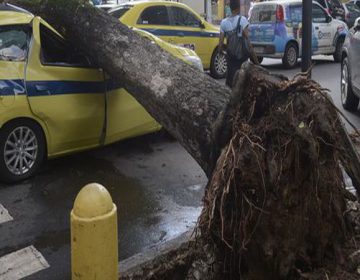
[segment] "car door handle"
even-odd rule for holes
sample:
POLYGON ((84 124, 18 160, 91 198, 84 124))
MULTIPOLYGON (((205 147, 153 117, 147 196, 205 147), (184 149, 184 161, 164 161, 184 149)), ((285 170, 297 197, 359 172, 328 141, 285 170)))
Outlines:
POLYGON ((45 93, 49 95, 50 95, 50 91, 49 90, 46 86, 42 85, 35 85, 35 88, 37 92, 41 93, 45 93))
POLYGON ((315 30, 319 30, 319 27, 315 27, 315 30))

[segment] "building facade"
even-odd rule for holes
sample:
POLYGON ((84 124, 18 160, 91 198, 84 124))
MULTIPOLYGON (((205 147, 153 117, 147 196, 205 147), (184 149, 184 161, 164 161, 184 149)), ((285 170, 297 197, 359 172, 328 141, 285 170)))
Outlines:
MULTIPOLYGON (((219 24, 222 19, 231 14, 230 7, 230 0, 175 0, 178 2, 183 3, 187 5, 193 9, 198 13, 206 17, 207 21, 215 24, 219 24)), ((250 0, 239 0, 241 13, 243 15, 247 17, 250 6, 250 0)))

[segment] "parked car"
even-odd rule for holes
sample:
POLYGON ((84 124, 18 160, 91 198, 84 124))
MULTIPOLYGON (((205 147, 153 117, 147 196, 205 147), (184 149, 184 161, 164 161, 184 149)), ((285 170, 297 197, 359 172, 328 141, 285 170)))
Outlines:
POLYGON ((343 3, 343 6, 345 10, 345 21, 347 24, 350 29, 354 24, 355 20, 359 17, 360 17, 360 9, 355 3, 350 1, 350 2, 343 3))
MULTIPOLYGON (((250 21, 250 39, 254 47, 255 53, 260 57, 281 58, 284 66, 287 68, 293 68, 297 63, 298 58, 301 54, 302 24, 302 0, 278 0, 276 1, 256 3, 252 10, 250 21)), ((341 51, 344 40, 348 30, 346 24, 339 20, 333 19, 317 2, 313 2, 312 7, 312 15, 313 19, 312 30, 312 55, 320 54, 329 55, 333 55, 335 61, 340 62, 341 58, 341 51)))
POLYGON ((316 0, 333 18, 343 20, 344 22, 345 18, 345 10, 340 0, 316 0))
MULTIPOLYGON (((1 4, 0 9, 0 181, 13 182, 27 178, 36 172, 44 158, 51 158, 112 143, 119 140, 159 130, 160 126, 134 98, 120 85, 109 79, 102 70, 94 66, 86 56, 79 52, 45 21, 25 11, 9 5, 1 4)), ((175 56, 202 69, 201 61, 194 51, 169 44, 149 33, 141 30, 138 32, 175 56)))
POLYGON ((136 1, 122 4, 108 13, 113 16, 128 26, 133 26, 137 28, 145 30, 161 38, 167 42, 187 47, 193 49, 200 57, 204 66, 205 70, 209 69, 211 75, 215 78, 221 78, 225 77, 227 68, 226 58, 222 52, 218 50, 218 43, 220 31, 219 28, 207 22, 199 15, 189 7, 183 4, 170 1, 136 1))
POLYGON ((356 110, 358 107, 360 95, 360 16, 355 22, 354 27, 350 31, 346 37, 342 51, 341 76, 341 98, 342 104, 344 108, 350 111, 356 110))

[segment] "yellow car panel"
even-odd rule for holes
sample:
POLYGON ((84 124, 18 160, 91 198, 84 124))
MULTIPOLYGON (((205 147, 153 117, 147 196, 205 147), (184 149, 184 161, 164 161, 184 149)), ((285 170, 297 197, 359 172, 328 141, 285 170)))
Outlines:
POLYGON ((57 34, 43 24, 43 21, 37 17, 33 21, 33 37, 26 70, 26 83, 29 103, 33 114, 44 121, 49 132, 50 136, 48 150, 49 155, 52 156, 70 152, 77 150, 91 148, 99 145, 105 119, 105 85, 103 72, 97 69, 79 67, 58 63, 41 62, 41 57, 50 56, 45 52, 48 50, 41 50, 41 44, 50 38, 56 42, 54 38, 61 39, 57 34))

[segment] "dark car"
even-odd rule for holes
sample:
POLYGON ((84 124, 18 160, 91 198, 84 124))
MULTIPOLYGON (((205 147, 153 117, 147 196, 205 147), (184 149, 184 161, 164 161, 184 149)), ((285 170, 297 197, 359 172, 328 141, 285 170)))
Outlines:
POLYGON ((339 19, 344 21, 345 19, 345 11, 343 6, 342 5, 341 1, 337 0, 317 0, 318 3, 334 18, 339 19))
POLYGON ((350 29, 354 24, 355 20, 359 17, 360 17, 360 8, 352 1, 350 1, 342 4, 345 10, 345 21, 347 24, 350 29))
POLYGON ((348 110, 356 110, 358 107, 360 95, 360 17, 355 22, 354 26, 348 33, 345 40, 342 51, 341 78, 341 99, 343 107, 348 110))

